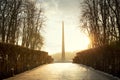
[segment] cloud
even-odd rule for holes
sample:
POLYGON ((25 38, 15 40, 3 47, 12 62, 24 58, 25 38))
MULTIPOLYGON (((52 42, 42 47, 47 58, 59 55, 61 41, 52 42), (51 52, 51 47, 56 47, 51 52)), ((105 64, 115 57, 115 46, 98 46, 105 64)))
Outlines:
POLYGON ((49 10, 51 10, 56 9, 57 5, 56 2, 55 2, 52 0, 44 0, 43 3, 44 6, 49 10))
POLYGON ((58 9, 66 13, 72 12, 73 11, 77 9, 78 9, 79 4, 79 0, 53 0, 58 2, 56 2, 58 6, 58 9))
POLYGON ((49 10, 55 12, 53 11, 58 11, 62 13, 63 15, 66 14, 64 15, 68 14, 68 15, 73 13, 77 11, 79 11, 79 5, 81 0, 45 0, 43 1, 44 5, 46 5, 48 12, 49 10))

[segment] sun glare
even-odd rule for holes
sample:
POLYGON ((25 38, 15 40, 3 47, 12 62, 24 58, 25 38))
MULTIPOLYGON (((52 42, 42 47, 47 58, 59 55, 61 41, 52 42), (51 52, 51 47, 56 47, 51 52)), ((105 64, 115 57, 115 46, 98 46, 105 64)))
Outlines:
MULTIPOLYGON (((74 26, 72 27, 68 27, 67 23, 65 26, 65 33, 64 31, 65 37, 65 51, 67 52, 82 51, 80 50, 88 49, 89 43, 90 45, 90 40, 88 36, 82 32, 80 32, 79 28, 75 28, 74 26)), ((45 46, 46 51, 50 52, 49 53, 49 54, 60 53, 62 48, 61 49, 62 45, 62 33, 61 28, 62 30, 61 25, 56 25, 59 27, 54 27, 54 28, 53 32, 51 28, 51 31, 49 33, 50 36, 46 36, 45 43, 46 41, 45 46)))
MULTIPOLYGON (((78 51, 86 49, 88 49, 88 47, 90 43, 89 37, 85 36, 87 35, 83 33, 76 29, 77 30, 74 30, 73 34, 70 35, 71 39, 70 41, 69 38, 64 40, 67 40, 65 41, 66 43, 66 50, 69 51, 73 51, 71 52, 76 51, 78 51)), ((71 32, 67 32, 65 33, 69 33, 71 32)))

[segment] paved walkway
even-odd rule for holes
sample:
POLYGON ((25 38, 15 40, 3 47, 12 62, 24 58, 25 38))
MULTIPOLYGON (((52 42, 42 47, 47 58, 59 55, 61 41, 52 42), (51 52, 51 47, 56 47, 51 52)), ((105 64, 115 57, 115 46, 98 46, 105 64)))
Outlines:
POLYGON ((25 72, 10 78, 4 80, 118 80, 110 76, 97 71, 82 65, 70 63, 52 63, 54 64, 49 64, 38 67, 32 70, 28 71, 25 72))

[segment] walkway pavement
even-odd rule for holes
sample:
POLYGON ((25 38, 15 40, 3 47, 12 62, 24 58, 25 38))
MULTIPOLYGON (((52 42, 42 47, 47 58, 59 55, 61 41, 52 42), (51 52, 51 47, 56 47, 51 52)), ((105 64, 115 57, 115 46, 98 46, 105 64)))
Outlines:
POLYGON ((27 71, 18 75, 16 75, 13 77, 6 79, 4 80, 120 80, 118 79, 117 79, 111 76, 104 74, 103 73, 90 68, 82 65, 70 63, 54 63, 52 64, 47 64, 36 68, 29 71, 27 71))

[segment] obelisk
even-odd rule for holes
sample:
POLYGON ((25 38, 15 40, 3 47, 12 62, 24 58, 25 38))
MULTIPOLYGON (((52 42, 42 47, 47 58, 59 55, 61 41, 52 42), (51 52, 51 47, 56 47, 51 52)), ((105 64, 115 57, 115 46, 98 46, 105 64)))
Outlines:
POLYGON ((65 50, 64 37, 64 22, 62 20, 62 61, 65 61, 65 50))

